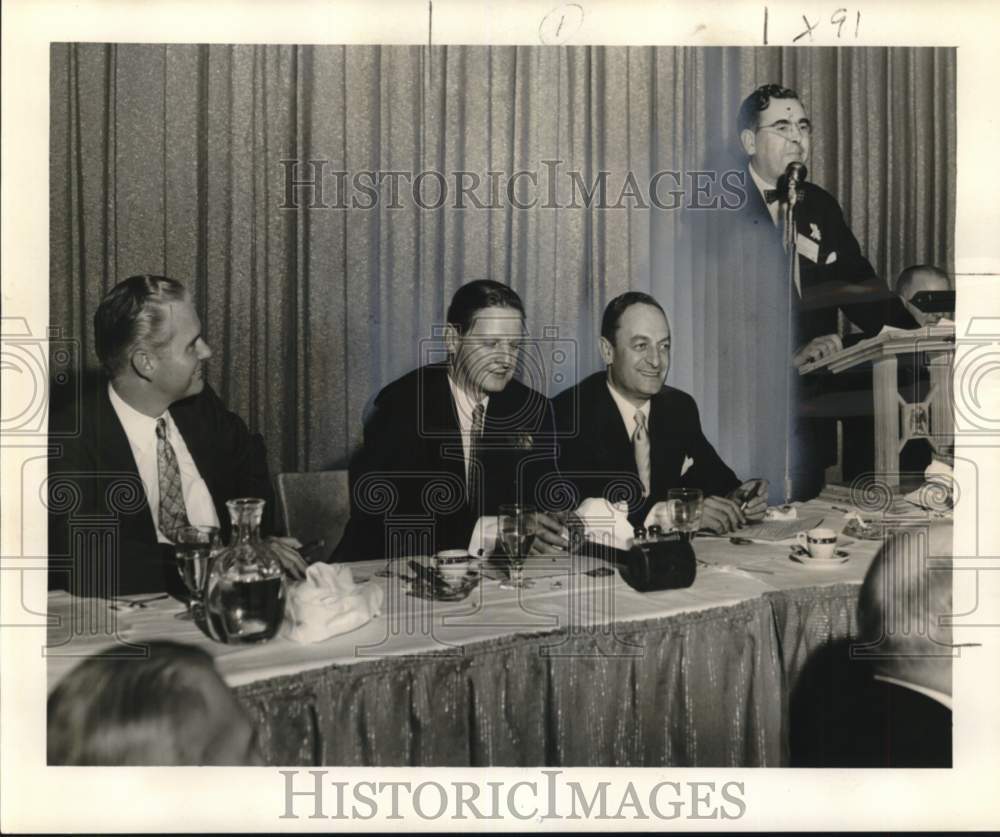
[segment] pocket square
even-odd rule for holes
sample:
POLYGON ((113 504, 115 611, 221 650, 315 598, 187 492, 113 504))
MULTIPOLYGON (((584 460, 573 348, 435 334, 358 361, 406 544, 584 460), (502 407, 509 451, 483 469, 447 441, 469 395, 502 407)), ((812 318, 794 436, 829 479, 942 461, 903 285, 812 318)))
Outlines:
POLYGON ((836 251, 831 251, 827 256, 825 263, 827 265, 835 263, 837 259, 837 255, 836 251))
POLYGON ((686 473, 694 464, 693 458, 685 456, 680 473, 679 475, 683 477, 686 473))

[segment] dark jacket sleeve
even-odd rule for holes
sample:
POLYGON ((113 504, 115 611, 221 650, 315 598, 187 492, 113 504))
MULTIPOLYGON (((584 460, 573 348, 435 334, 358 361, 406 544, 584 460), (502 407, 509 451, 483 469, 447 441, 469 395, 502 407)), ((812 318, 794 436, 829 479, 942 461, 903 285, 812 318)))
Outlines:
POLYGON ((538 413, 532 430, 534 438, 532 453, 525 466, 526 495, 535 499, 536 506, 546 511, 561 511, 570 509, 572 497, 567 495, 561 479, 557 451, 556 427, 552 402, 546 397, 539 395, 538 413))
POLYGON ((207 385, 199 401, 201 426, 195 432, 206 433, 212 447, 213 465, 219 487, 213 494, 221 522, 228 521, 228 512, 225 506, 227 500, 243 497, 259 497, 266 501, 262 532, 266 535, 276 532, 278 519, 273 487, 267 463, 267 451, 262 435, 251 432, 243 419, 228 409, 216 393, 207 385), (220 492, 224 496, 216 497, 216 492, 220 492))
POLYGON ((840 306, 846 317, 868 337, 876 335, 884 325, 906 328, 914 328, 916 324, 898 298, 890 292, 885 282, 878 277, 874 268, 861 251, 860 244, 845 219, 841 207, 833 197, 824 192, 826 221, 837 255, 835 273, 843 295, 840 306))
POLYGON ((603 497, 609 480, 608 475, 597 471, 593 466, 593 440, 584 430, 582 423, 583 406, 579 403, 581 387, 572 387, 560 393, 552 402, 553 418, 556 435, 556 465, 565 490, 573 495, 568 501, 574 508, 587 497, 603 497))
POLYGON ((399 453, 408 444, 415 444, 416 440, 410 438, 403 423, 399 421, 399 411, 393 408, 394 399, 391 392, 382 392, 375 400, 364 422, 362 444, 351 458, 349 466, 350 517, 343 536, 331 556, 331 561, 351 561, 377 557, 383 553, 384 516, 391 506, 398 502, 400 487, 391 479, 390 470, 404 460, 399 453))

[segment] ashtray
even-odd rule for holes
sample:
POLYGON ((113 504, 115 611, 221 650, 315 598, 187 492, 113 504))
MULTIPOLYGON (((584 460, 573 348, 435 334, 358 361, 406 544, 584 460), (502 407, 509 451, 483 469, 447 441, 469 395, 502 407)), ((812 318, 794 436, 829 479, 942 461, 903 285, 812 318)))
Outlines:
POLYGON ((411 560, 409 564, 415 575, 400 577, 410 582, 409 595, 423 599, 452 602, 464 600, 480 584, 480 573, 473 568, 460 575, 452 572, 444 573, 436 568, 428 567, 411 560))

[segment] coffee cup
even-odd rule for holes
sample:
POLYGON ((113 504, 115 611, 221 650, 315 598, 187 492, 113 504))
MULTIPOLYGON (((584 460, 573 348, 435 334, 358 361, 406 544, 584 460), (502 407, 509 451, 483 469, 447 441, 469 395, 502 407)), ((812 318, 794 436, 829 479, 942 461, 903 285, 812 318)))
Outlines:
POLYGON ((471 566, 471 558, 467 550, 457 549, 450 549, 437 552, 433 561, 436 568, 449 583, 459 580, 467 574, 471 566))
POLYGON ((797 538, 798 543, 808 554, 811 558, 819 560, 827 560, 834 557, 837 541, 837 534, 834 530, 827 528, 815 528, 804 532, 798 533, 797 538))

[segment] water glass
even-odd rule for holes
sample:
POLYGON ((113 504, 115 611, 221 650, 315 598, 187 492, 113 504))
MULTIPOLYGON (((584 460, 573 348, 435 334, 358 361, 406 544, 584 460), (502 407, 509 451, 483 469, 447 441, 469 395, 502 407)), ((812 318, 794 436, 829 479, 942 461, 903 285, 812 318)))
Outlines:
POLYGON ((221 543, 218 528, 213 526, 187 526, 178 531, 175 546, 175 553, 179 573, 189 593, 188 610, 176 617, 185 620, 192 620, 194 605, 201 607, 206 577, 211 559, 220 551, 221 543))
POLYGON ((518 589, 532 586, 532 582, 523 579, 523 566, 535 537, 535 509, 530 506, 516 504, 500 505, 498 521, 498 541, 500 548, 510 565, 510 580, 500 584, 502 589, 518 589))
POLYGON ((668 490, 667 499, 667 506, 670 522, 674 529, 681 533, 682 540, 690 541, 700 527, 704 504, 703 492, 698 489, 677 488, 668 490))

